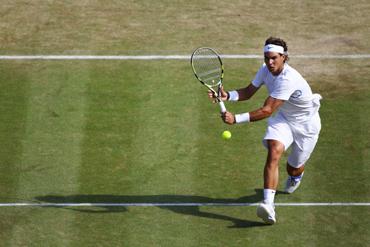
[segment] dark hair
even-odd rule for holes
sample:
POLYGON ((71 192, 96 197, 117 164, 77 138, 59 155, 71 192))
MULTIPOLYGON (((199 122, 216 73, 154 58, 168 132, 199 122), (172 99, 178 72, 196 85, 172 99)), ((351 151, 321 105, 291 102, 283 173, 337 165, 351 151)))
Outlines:
POLYGON ((275 37, 269 37, 265 42, 265 46, 269 44, 272 44, 282 46, 284 48, 284 52, 286 57, 285 61, 287 61, 289 59, 288 54, 288 48, 287 44, 283 39, 275 37))

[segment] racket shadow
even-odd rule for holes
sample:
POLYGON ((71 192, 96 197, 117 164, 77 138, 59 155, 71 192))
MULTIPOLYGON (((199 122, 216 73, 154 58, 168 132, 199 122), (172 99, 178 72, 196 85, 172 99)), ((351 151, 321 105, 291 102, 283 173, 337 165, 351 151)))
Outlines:
POLYGON ((225 205, 235 203, 255 203, 261 200, 262 196, 262 189, 256 189, 256 194, 234 199, 221 199, 189 195, 140 195, 136 196, 126 195, 75 195, 64 196, 56 195, 50 195, 35 197, 35 200, 41 203, 56 204, 49 206, 87 213, 120 213, 128 211, 128 206, 119 205, 118 207, 113 204, 159 204, 157 207, 174 213, 218 220, 228 221, 233 224, 227 228, 243 228, 264 226, 268 226, 261 222, 237 218, 222 214, 201 210, 201 204, 214 204, 225 205), (108 204, 110 205, 106 205, 79 207, 69 206, 64 204, 108 204), (165 206, 161 206, 160 204, 166 204, 165 206))

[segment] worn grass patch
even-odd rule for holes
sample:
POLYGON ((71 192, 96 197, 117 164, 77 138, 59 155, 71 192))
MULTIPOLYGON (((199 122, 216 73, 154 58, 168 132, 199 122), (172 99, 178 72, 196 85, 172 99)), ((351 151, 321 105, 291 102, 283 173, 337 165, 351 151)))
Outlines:
POLYGON ((365 0, 350 2, 329 0, 321 1, 294 1, 274 2, 233 0, 228 2, 203 0, 177 1, 100 1, 96 0, 78 1, 7 1, 0 6, 0 51, 4 54, 32 54, 36 53, 47 54, 154 54, 189 53, 195 47, 205 45, 218 48, 225 53, 260 53, 263 41, 272 34, 286 39, 292 52, 302 54, 329 54, 368 53, 368 42, 370 35, 367 23, 370 23, 370 3, 365 0))

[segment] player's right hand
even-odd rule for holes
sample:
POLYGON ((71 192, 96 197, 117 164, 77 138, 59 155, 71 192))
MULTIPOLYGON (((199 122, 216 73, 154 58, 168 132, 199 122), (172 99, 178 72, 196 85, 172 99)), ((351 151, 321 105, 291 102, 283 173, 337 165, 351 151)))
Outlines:
POLYGON ((222 101, 227 101, 228 99, 228 93, 225 91, 223 86, 221 86, 221 91, 220 89, 221 97, 222 101))
MULTIPOLYGON (((223 101, 227 101, 228 95, 228 93, 224 90, 223 85, 220 90, 221 96, 221 100, 223 101)), ((213 103, 217 103, 216 96, 211 90, 208 90, 208 97, 213 100, 213 103)))

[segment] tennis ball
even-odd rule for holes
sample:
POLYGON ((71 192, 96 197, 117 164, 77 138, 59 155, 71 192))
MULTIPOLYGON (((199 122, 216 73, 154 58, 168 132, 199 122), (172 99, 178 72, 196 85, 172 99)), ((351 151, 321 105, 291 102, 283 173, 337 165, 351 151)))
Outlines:
POLYGON ((232 136, 230 131, 226 130, 222 133, 222 138, 226 140, 230 139, 231 137, 232 136))

